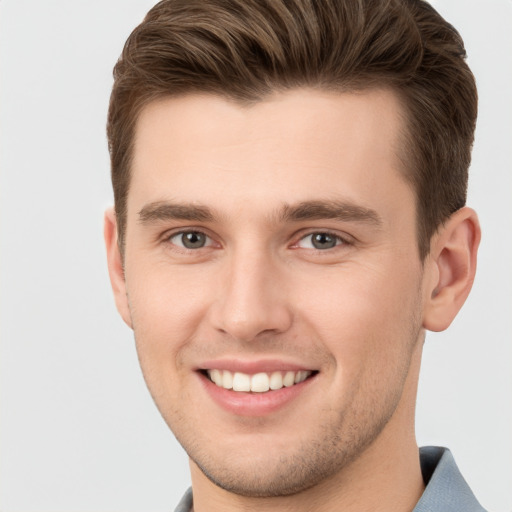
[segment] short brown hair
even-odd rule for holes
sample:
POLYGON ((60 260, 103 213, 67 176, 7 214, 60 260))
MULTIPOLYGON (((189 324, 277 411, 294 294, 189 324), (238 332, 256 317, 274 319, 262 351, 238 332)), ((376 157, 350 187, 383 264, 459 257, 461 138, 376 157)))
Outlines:
POLYGON ((119 240, 123 249, 126 224, 126 206, 136 122, 141 109, 154 99, 194 92, 209 92, 242 102, 260 101, 271 93, 304 86, 331 90, 350 91, 379 87, 389 87, 398 94, 405 108, 407 120, 402 155, 406 168, 405 177, 413 186, 417 199, 418 246, 421 260, 428 254, 431 236, 448 217, 465 204, 468 174, 477 110, 477 94, 474 78, 465 61, 466 54, 461 36, 427 2, 420 0, 163 0, 151 9, 141 24, 132 32, 114 69, 114 84, 110 101, 107 129, 119 240))

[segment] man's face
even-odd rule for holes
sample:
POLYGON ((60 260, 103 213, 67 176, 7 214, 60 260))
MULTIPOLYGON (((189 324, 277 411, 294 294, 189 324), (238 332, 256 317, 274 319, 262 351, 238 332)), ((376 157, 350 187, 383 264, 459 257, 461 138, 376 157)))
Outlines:
POLYGON ((422 337, 423 274, 416 241, 414 192, 401 176, 397 151, 401 126, 400 103, 388 90, 354 94, 300 90, 279 94, 246 108, 211 95, 192 95, 155 102, 146 107, 138 121, 128 202, 125 259, 128 323, 133 327, 142 370, 157 407, 192 460, 193 473, 199 468, 217 485, 243 495, 264 496, 289 494, 313 486, 345 469, 371 449, 389 444, 411 423, 415 381, 422 337))

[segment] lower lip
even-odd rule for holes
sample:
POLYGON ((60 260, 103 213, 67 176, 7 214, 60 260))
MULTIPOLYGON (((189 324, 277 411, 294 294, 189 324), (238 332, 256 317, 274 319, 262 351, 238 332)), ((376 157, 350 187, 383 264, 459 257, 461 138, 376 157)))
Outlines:
POLYGON ((275 412, 284 407, 306 391, 313 383, 316 379, 317 373, 303 381, 290 387, 284 387, 278 390, 272 390, 264 393, 244 392, 236 392, 232 390, 228 390, 216 385, 207 377, 203 373, 198 373, 201 380, 202 384, 214 402, 230 413, 242 416, 263 416, 275 412))

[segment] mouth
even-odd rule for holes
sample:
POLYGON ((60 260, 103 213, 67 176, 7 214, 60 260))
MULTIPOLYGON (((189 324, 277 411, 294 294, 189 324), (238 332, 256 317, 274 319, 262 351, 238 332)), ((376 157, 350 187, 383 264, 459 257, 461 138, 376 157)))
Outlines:
POLYGON ((200 372, 219 388, 240 393, 257 393, 262 394, 280 390, 284 388, 291 388, 311 378, 318 373, 318 371, 310 370, 261 372, 253 374, 246 373, 220 369, 205 369, 200 372))
POLYGON ((282 411, 289 410, 287 406, 302 396, 301 405, 305 407, 312 400, 318 400, 314 390, 318 390, 322 380, 318 379, 321 370, 305 366, 300 363, 278 359, 261 359, 247 360, 223 358, 209 361, 203 361, 196 371, 203 389, 216 405, 230 414, 230 418, 251 417, 262 417, 282 411))

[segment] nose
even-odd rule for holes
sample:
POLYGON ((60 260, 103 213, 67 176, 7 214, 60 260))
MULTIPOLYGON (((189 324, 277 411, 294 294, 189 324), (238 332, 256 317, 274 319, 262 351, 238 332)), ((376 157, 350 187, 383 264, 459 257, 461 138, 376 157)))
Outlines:
POLYGON ((286 286, 284 273, 280 269, 279 263, 273 262, 270 255, 251 255, 239 253, 234 255, 227 261, 220 277, 219 291, 216 302, 211 309, 211 319, 215 328, 225 334, 239 341, 250 342, 260 338, 264 335, 283 333, 289 329, 292 323, 292 312, 286 286))

